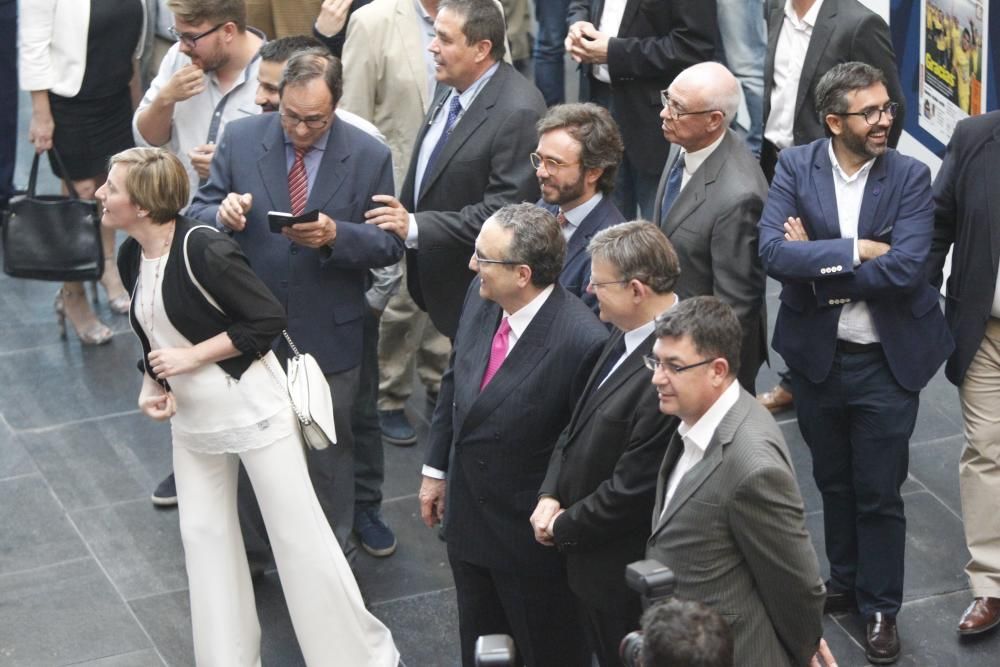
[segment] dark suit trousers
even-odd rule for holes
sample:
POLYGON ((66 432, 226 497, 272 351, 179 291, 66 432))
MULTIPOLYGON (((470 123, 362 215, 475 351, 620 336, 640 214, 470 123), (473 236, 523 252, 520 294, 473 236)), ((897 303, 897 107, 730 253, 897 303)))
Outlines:
POLYGON ((384 453, 377 411, 379 377, 378 356, 379 321, 371 308, 365 307, 363 339, 359 386, 352 416, 352 425, 354 449, 355 504, 358 509, 381 505, 384 474, 384 453))
POLYGON ((642 611, 640 599, 637 593, 629 599, 620 601, 622 606, 616 610, 597 609, 578 599, 577 601, 589 646, 596 656, 600 667, 623 667, 619 652, 621 641, 628 633, 640 629, 640 619, 642 611))
POLYGON ((590 656, 582 637, 583 632, 577 621, 579 617, 574 598, 567 586, 565 576, 539 577, 482 567, 448 555, 456 586, 463 667, 475 667, 474 651, 477 638, 482 635, 505 634, 513 636, 517 650, 517 665, 523 664, 527 667, 590 667, 590 656))
POLYGON ((793 368, 792 379, 800 429, 813 457, 813 475, 823 499, 826 550, 830 566, 832 588, 855 591, 862 616, 878 612, 896 615, 902 602, 906 524, 900 489, 907 476, 909 439, 915 425, 920 395, 900 387, 891 373, 881 348, 859 353, 837 351, 829 377, 821 383, 812 383, 793 368))
MULTIPOLYGON (((351 423, 353 405, 359 386, 359 366, 346 371, 326 375, 333 396, 335 425, 338 442, 322 450, 306 449, 307 468, 319 502, 349 563, 353 563, 356 556, 356 547, 351 539, 354 510, 354 470, 353 453, 354 447, 351 423)), ((245 472, 241 465, 237 499, 241 529, 248 556, 254 565, 266 564, 269 559, 269 542, 257 501, 245 472)))

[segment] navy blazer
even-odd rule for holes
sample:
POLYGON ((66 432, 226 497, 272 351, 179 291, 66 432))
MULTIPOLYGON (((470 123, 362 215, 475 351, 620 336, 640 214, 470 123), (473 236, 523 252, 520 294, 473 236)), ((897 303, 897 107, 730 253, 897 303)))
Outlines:
POLYGON ((556 441, 569 420, 574 407, 607 338, 607 330, 586 306, 557 284, 484 391, 479 389, 490 355, 492 340, 503 312, 498 304, 480 298, 478 276, 469 286, 448 370, 444 374, 430 430, 427 465, 448 472, 445 530, 450 556, 482 566, 525 574, 562 576, 559 552, 536 542, 529 520, 556 441))
POLYGON ((371 199, 374 194, 394 192, 390 149, 365 133, 338 118, 332 122, 326 147, 305 210, 318 209, 337 222, 337 236, 331 248, 313 249, 294 244, 281 235, 271 233, 267 221, 268 210, 290 211, 285 144, 279 114, 271 113, 230 122, 214 156, 208 182, 200 188, 188 210, 189 215, 214 225, 219 204, 231 192, 253 194, 253 202, 244 231, 233 233, 257 273, 287 311, 289 332, 299 348, 314 355, 325 373, 343 372, 360 364, 365 288, 368 270, 397 262, 404 255, 401 238, 364 222, 364 212, 375 206, 371 199))
MULTIPOLYGON (((571 293, 582 299, 596 314, 600 309, 595 295, 587 291, 591 273, 591 263, 587 247, 594 235, 608 227, 625 222, 625 218, 614 205, 610 195, 605 195, 602 199, 580 224, 568 242, 563 267, 558 279, 559 284, 571 293)), ((541 199, 535 204, 556 216, 560 206, 548 204, 541 199)))
POLYGON ((843 304, 862 299, 868 305, 890 369, 898 383, 907 390, 918 391, 927 383, 955 346, 944 320, 936 291, 928 282, 926 269, 931 243, 934 212, 928 167, 891 149, 875 161, 867 180, 859 216, 858 237, 890 244, 891 250, 878 258, 853 266, 853 240, 841 238, 828 138, 782 151, 760 223, 759 245, 761 258, 767 274, 783 283, 772 345, 790 367, 804 374, 811 382, 823 382, 831 369, 836 345, 837 327, 843 304), (783 225, 788 217, 801 217, 810 242, 785 241, 783 225))

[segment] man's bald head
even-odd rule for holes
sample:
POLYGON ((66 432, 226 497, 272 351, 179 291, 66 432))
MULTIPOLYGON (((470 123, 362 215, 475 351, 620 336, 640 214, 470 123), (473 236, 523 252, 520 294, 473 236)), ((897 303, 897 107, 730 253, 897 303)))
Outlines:
POLYGON ((689 153, 706 147, 724 133, 738 111, 741 98, 741 91, 739 83, 733 74, 722 64, 715 62, 704 62, 689 67, 677 75, 667 90, 668 105, 661 114, 664 133, 669 142, 681 144, 689 153))

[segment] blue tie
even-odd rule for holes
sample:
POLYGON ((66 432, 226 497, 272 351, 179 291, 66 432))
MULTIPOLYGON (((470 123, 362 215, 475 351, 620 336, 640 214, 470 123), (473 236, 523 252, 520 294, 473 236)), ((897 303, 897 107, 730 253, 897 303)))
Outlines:
POLYGON ((668 175, 663 197, 661 204, 660 221, 665 220, 680 191, 685 163, 684 153, 680 152, 668 175))
POLYGON ((450 102, 448 115, 441 135, 427 161, 423 174, 425 183, 427 178, 432 172, 433 167, 449 138, 454 125, 462 109, 459 96, 453 95, 450 102))

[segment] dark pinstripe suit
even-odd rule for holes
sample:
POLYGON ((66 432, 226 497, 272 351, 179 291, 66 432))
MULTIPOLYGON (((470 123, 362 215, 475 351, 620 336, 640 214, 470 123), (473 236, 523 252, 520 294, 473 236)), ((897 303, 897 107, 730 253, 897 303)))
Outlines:
POLYGON ((733 629, 736 666, 800 667, 809 663, 822 634, 821 617, 825 594, 814 549, 805 528, 803 504, 783 438, 771 415, 742 388, 737 403, 723 418, 703 458, 682 479, 661 519, 664 496, 670 474, 684 447, 679 434, 673 436, 660 471, 652 532, 646 554, 672 568, 677 578, 676 596, 705 602, 724 617, 733 629))

